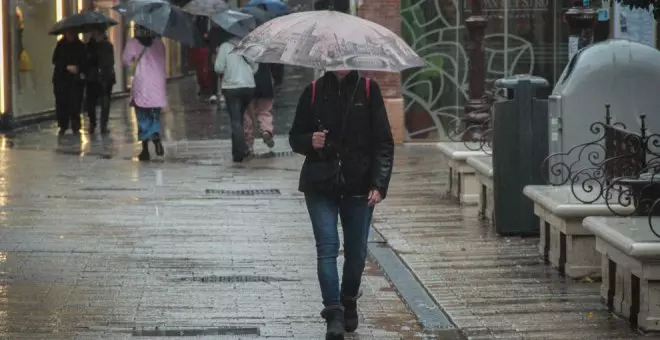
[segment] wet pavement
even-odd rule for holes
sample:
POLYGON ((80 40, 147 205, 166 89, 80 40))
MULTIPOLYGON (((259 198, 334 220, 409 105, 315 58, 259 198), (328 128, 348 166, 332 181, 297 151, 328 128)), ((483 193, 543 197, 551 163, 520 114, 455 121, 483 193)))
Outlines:
POLYGON ((574 340, 635 339, 660 339, 659 335, 643 336, 631 330, 627 323, 609 314, 599 295, 599 283, 579 282, 564 278, 543 262, 538 253, 538 238, 499 237, 479 219, 476 207, 462 207, 446 198, 448 171, 436 147, 402 147, 397 153, 395 170, 389 194, 374 218, 375 227, 414 272, 433 296, 470 339, 549 339, 574 340))
MULTIPOLYGON (((53 122, 30 127, 0 139, 0 339, 157 339, 165 337, 194 336, 211 339, 323 339, 323 326, 320 316, 320 293, 317 285, 314 241, 301 194, 296 189, 301 157, 290 155, 285 138, 278 135, 274 154, 258 142, 255 149, 262 156, 246 164, 234 165, 230 159, 226 114, 196 101, 193 83, 187 80, 170 86, 172 106, 165 115, 166 156, 161 160, 141 164, 133 159, 135 122, 123 101, 115 101, 111 121, 112 137, 105 139, 67 136, 58 141, 53 122)), ((365 275, 361 303, 362 323, 357 333, 347 339, 422 339, 417 323, 377 265, 369 261, 365 275)), ((283 98, 277 109, 277 133, 285 133, 290 122, 295 98, 283 98)))

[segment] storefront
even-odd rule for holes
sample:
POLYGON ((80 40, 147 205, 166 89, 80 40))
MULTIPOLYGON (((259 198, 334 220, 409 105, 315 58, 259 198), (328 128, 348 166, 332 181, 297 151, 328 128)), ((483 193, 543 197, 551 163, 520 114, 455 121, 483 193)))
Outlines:
MULTIPOLYGON (((54 109, 54 98, 52 88, 52 65, 51 56, 57 42, 57 38, 48 34, 52 26, 61 18, 83 10, 96 10, 106 13, 120 24, 110 28, 108 32, 109 38, 115 47, 115 69, 118 80, 113 92, 124 92, 129 85, 126 79, 126 69, 121 63, 121 54, 124 43, 131 34, 130 23, 124 21, 120 15, 111 9, 120 0, 8 0, 0 4, 0 53, 3 57, 0 67, 0 117, 10 117, 17 119, 36 114, 49 112, 54 109)), ((167 55, 167 73, 169 77, 182 76, 182 54, 180 44, 166 39, 167 55)), ((10 119, 0 119, 3 125, 9 124, 10 119)))

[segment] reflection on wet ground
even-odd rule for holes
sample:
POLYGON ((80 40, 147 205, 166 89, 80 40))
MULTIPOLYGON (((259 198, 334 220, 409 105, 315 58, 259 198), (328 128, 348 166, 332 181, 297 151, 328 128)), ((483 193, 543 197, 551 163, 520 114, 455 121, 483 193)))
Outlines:
POLYGON ((448 177, 447 168, 439 156, 437 149, 429 147, 408 148, 397 154, 396 169, 388 198, 380 208, 374 222, 376 227, 414 271, 433 295, 471 339, 594 339, 636 339, 642 336, 630 330, 627 324, 608 313, 599 296, 599 283, 580 283, 561 277, 555 270, 544 264, 538 253, 538 238, 499 237, 478 218, 476 207, 461 207, 445 198, 448 177))
MULTIPOLYGON (((273 157, 260 157, 247 164, 233 165, 229 158, 229 143, 226 138, 226 117, 221 113, 215 114, 189 109, 197 104, 187 102, 186 91, 194 93, 194 88, 185 82, 170 86, 171 91, 181 90, 180 105, 167 112, 167 156, 160 162, 140 163, 132 160, 135 125, 131 114, 116 101, 113 111, 111 138, 105 140, 65 137, 58 143, 53 123, 28 128, 6 137, 0 146, 0 339, 140 339, 187 335, 207 339, 248 339, 273 338, 322 339, 324 326, 319 316, 321 304, 317 281, 314 242, 301 195, 296 190, 300 157, 290 155, 285 137, 277 137, 273 157)), ((347 339, 423 339, 414 319, 378 267, 369 261, 363 287, 362 326, 347 339)), ((282 109, 277 111, 281 132, 290 124, 292 113, 282 109)), ((268 155, 268 150, 258 142, 257 154, 268 155)))

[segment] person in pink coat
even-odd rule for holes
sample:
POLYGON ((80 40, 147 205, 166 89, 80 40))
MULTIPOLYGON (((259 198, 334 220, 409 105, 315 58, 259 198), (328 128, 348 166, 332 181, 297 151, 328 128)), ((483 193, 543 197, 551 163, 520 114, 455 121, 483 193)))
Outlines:
POLYGON ((126 66, 136 65, 131 86, 131 105, 135 108, 138 124, 138 138, 142 144, 142 150, 138 157, 142 161, 150 160, 149 141, 154 143, 155 151, 158 156, 164 155, 164 150, 161 140, 161 131, 160 117, 162 108, 167 107, 166 78, 166 48, 160 37, 144 27, 136 26, 134 37, 127 41, 122 58, 126 66))

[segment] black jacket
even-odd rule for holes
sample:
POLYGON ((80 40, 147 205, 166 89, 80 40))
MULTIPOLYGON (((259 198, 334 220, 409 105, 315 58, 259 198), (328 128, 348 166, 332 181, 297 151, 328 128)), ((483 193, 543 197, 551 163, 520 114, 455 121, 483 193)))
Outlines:
POLYGON ((327 73, 316 82, 316 95, 312 106, 312 85, 307 86, 299 100, 289 139, 293 151, 306 156, 300 176, 299 191, 332 192, 325 187, 326 183, 317 181, 314 169, 323 168, 316 166, 321 162, 333 162, 339 157, 345 184, 342 189, 344 194, 353 195, 364 195, 373 189, 379 190, 382 197, 386 198, 393 165, 394 145, 386 110, 379 86, 374 80, 370 80, 370 93, 367 101, 366 80, 353 71, 340 81, 333 73, 327 73), (312 133, 325 129, 329 131, 326 141, 326 147, 320 152, 312 148, 312 133), (348 120, 344 125, 343 116, 348 120))
POLYGON ((91 39, 86 45, 87 51, 87 58, 85 75, 88 82, 98 83, 105 87, 111 87, 116 83, 116 78, 114 68, 115 64, 114 57, 114 51, 112 43, 106 39, 98 41, 91 39))
POLYGON ((52 62, 54 66, 53 77, 53 83, 61 83, 65 84, 82 82, 81 74, 85 73, 86 67, 87 54, 85 44, 77 38, 72 41, 67 41, 64 37, 58 41, 58 42, 53 53, 52 62), (74 65, 78 67, 78 74, 72 74, 65 69, 69 65, 74 65))
POLYGON ((272 76, 269 64, 259 63, 258 69, 254 76, 255 85, 256 85, 254 94, 255 98, 266 98, 270 99, 274 98, 274 88, 272 76))

